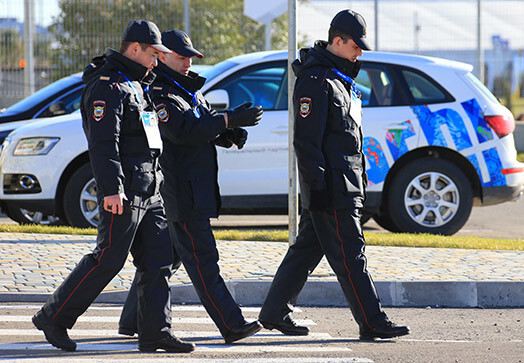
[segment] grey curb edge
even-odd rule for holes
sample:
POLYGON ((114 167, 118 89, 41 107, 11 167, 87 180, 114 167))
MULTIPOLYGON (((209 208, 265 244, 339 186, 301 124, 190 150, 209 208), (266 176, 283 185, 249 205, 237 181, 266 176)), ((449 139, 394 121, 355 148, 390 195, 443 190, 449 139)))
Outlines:
MULTIPOLYGON (((524 281, 376 281, 375 284, 383 305, 391 307, 425 307, 429 306, 461 308, 466 307, 476 308, 491 307, 524 307, 524 281)), ((305 305, 344 307, 348 305, 337 281, 309 281, 303 290, 296 305, 305 305)), ((241 305, 262 305, 270 285, 272 281, 228 281, 227 285, 236 302, 241 305)), ((172 303, 200 303, 197 295, 192 285, 182 284, 171 285, 172 303)), ((22 293, 0 293, 0 302, 45 302, 50 294, 36 293, 32 294, 22 293)), ((94 301, 98 303, 124 303, 128 291, 117 291, 115 292, 104 292, 94 301)))

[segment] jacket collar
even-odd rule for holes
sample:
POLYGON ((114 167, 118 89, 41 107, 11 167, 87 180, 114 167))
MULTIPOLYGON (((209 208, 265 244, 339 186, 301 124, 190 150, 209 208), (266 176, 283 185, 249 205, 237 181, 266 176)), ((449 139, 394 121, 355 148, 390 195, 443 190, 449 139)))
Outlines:
POLYGON ((338 56, 332 53, 326 49, 327 45, 327 41, 317 40, 314 45, 313 50, 312 56, 319 58, 319 56, 324 59, 324 63, 329 64, 343 73, 354 79, 356 78, 358 74, 361 67, 361 61, 352 62, 344 58, 338 56))
POLYGON ((177 72, 173 70, 163 63, 159 62, 157 69, 158 77, 158 81, 171 85, 175 85, 173 79, 189 92, 193 93, 201 89, 205 82, 206 78, 199 76, 197 73, 190 71, 187 76, 177 72))

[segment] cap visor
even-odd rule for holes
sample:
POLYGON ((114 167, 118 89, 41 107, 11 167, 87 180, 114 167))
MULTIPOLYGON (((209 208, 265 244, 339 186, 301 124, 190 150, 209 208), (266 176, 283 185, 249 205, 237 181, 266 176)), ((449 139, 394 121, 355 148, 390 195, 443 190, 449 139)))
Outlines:
POLYGON ((369 51, 373 49, 372 48, 366 38, 353 38, 354 42, 363 50, 369 51))
POLYGON ((199 58, 203 58, 204 56, 199 52, 195 49, 191 47, 187 46, 178 51, 174 51, 177 53, 185 57, 191 57, 196 56, 199 58))
POLYGON ((161 52, 166 53, 172 53, 172 51, 168 48, 161 44, 150 44, 151 47, 161 52))

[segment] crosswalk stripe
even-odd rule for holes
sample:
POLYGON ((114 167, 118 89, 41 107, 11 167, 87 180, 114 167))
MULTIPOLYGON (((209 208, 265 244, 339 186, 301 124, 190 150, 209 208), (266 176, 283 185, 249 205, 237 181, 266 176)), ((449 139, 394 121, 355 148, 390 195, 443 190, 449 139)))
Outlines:
MULTIPOLYGON (((101 336, 104 337, 119 337, 123 339, 127 339, 120 335, 118 335, 116 329, 73 329, 68 332, 71 337, 101 336)), ((179 331, 173 330, 172 333, 179 338, 200 338, 204 337, 207 339, 223 339, 221 335, 217 335, 217 331, 179 331)), ((0 336, 43 336, 42 332, 35 328, 33 329, 0 329, 0 336)), ((256 338, 267 339, 265 338, 276 339, 303 340, 305 336, 290 336, 284 335, 279 332, 262 331, 264 333, 258 333, 250 337, 252 338, 256 338)), ((327 333, 314 333, 310 332, 307 336, 307 339, 311 340, 330 339, 333 337, 327 333)))
MULTIPOLYGON (((322 359, 309 357, 283 358, 258 358, 222 359, 188 358, 184 358, 181 356, 176 356, 176 362, 189 363, 314 363, 321 361, 327 361, 330 363, 373 363, 372 360, 365 358, 351 357, 322 359)), ((71 363, 71 358, 60 358, 56 357, 50 358, 35 358, 23 357, 23 363, 33 362, 44 363, 56 363, 60 362, 71 363)), ((119 359, 117 360, 104 358, 103 363, 144 363, 144 359, 119 359)), ((75 358, 73 363, 93 363, 93 359, 87 359, 75 358)), ((152 358, 148 357, 147 362, 165 362, 169 359, 163 358, 152 358)), ((14 360, 6 359, 6 360, 2 359, 2 362, 14 362, 19 363, 21 360, 13 359, 14 360)))
MULTIPOLYGON (((170 308, 174 311, 195 311, 199 312, 201 311, 205 311, 205 307, 198 305, 185 305, 183 306, 179 305, 175 305, 170 308)), ((1 305, 0 309, 25 309, 29 310, 33 309, 36 310, 40 309, 43 305, 1 305)), ((122 311, 122 306, 90 306, 87 311, 106 310, 122 311)), ((261 308, 259 307, 241 307, 242 312, 259 313, 261 308)), ((299 308, 294 308, 294 312, 299 313, 303 311, 299 308)))
MULTIPOLYGON (((192 317, 188 318, 176 317, 172 317, 172 324, 214 324, 211 318, 200 318, 192 317)), ((77 322, 100 322, 109 323, 118 322, 121 318, 117 316, 80 316, 77 322)), ((27 322, 31 321, 31 316, 27 315, 8 315, 4 316, 1 316, 1 320, 8 322, 27 322)), ((312 326, 317 324, 309 319, 296 319, 297 324, 301 325, 312 326)), ((250 318, 245 320, 250 321, 250 318)))
MULTIPOLYGON (((222 344, 197 344, 195 349, 202 353, 261 353, 304 352, 306 349, 302 346, 294 344, 292 345, 272 345, 267 343, 262 345, 257 345, 243 343, 239 344, 228 345, 222 344)), ((81 343, 77 345, 76 351, 131 351, 138 350, 138 346, 136 342, 130 343, 81 343)), ((47 343, 9 343, 7 344, 0 344, 0 350, 58 350, 47 343)), ((346 347, 307 347, 307 352, 311 353, 322 352, 320 353, 341 352, 351 352, 352 350, 346 347)))

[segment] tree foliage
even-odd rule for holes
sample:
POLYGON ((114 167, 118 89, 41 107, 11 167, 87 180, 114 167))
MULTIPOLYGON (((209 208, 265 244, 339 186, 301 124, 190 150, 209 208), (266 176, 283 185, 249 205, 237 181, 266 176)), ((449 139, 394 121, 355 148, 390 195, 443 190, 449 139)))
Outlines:
MULTIPOLYGON (((60 76, 80 71, 88 64, 93 57, 102 53, 109 47, 118 49, 122 32, 129 21, 137 19, 145 19, 155 22, 161 30, 184 29, 184 0, 150 0, 146 2, 125 0, 59 0, 60 13, 50 28, 57 41, 55 49, 53 62, 60 71, 60 76)), ((200 63, 213 64, 235 55, 262 50, 265 46, 265 30, 263 25, 256 22, 243 14, 243 0, 189 0, 190 10, 190 35, 195 47, 206 56, 200 63)), ((287 48, 287 15, 285 14, 272 22, 272 49, 283 49, 287 48)))

